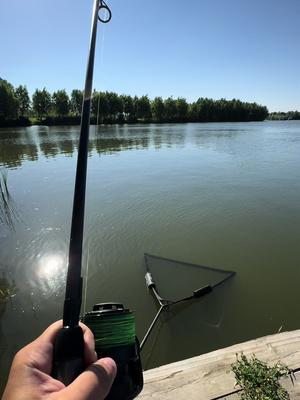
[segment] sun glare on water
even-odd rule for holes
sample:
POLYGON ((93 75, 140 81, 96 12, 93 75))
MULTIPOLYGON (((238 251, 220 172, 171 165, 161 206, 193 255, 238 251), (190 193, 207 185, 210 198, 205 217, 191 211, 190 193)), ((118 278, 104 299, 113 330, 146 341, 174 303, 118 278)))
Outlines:
POLYGON ((55 276, 60 272, 63 266, 64 262, 64 258, 58 255, 49 255, 51 256, 46 256, 41 259, 40 262, 40 267, 41 271, 45 278, 50 278, 55 276))
POLYGON ((59 289, 63 283, 65 279, 66 263, 66 259, 62 255, 56 254, 51 255, 46 255, 40 258, 38 265, 38 269, 37 271, 39 280, 41 284, 47 286, 53 290, 59 289))

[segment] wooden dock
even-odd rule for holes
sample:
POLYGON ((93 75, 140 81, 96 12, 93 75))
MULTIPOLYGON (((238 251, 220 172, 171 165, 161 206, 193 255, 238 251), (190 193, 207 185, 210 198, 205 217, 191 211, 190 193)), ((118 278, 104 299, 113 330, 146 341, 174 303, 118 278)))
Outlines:
POLYGON ((213 400, 221 399, 234 400, 239 398, 237 393, 238 389, 235 385, 234 375, 231 371, 231 366, 236 360, 236 353, 242 352, 246 355, 250 355, 255 354, 257 358, 272 364, 280 361, 287 365, 291 370, 299 370, 299 372, 295 372, 296 380, 294 386, 289 378, 283 379, 282 384, 288 390, 291 400, 300 399, 300 330, 286 332, 275 334, 235 345, 185 360, 162 366, 151 370, 145 371, 144 375, 145 381, 144 389, 138 398, 140 400, 213 400))

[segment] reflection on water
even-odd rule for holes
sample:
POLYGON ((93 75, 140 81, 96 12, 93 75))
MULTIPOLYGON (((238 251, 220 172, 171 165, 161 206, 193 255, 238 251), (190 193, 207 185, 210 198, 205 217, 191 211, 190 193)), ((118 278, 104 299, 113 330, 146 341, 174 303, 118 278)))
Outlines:
MULTIPOLYGON (((20 167, 24 161, 37 161, 41 155, 47 158, 56 157, 62 154, 68 156, 72 156, 78 145, 79 133, 79 127, 70 128, 58 127, 44 127, 39 127, 19 128, 16 130, 12 128, 6 129, 1 129, 0 141, 1 145, 0 150, 0 164, 9 168, 20 167)), ((125 150, 133 150, 146 149, 152 146, 157 150, 163 147, 172 148, 170 147, 181 148, 185 145, 187 125, 177 125, 119 126, 91 127, 89 147, 89 156, 94 152, 100 154, 113 154, 125 150)), ((205 145, 201 130, 201 139, 195 137, 195 144, 201 146, 205 145)))
MULTIPOLYGON (((39 156, 44 156, 47 158, 56 157, 61 154, 72 157, 74 150, 77 150, 79 132, 78 127, 65 129, 60 127, 56 128, 40 127, 35 127, 31 128, 23 128, 16 131, 13 129, 1 130, 0 143, 1 141, 0 154, 0 164, 9 168, 20 167, 26 160, 37 161, 39 156)), ((149 147, 149 130, 145 129, 138 131, 138 136, 134 135, 137 131, 133 128, 123 128, 111 127, 104 134, 97 132, 92 126, 90 135, 89 152, 90 156, 94 151, 100 154, 112 154, 124 150, 136 150, 149 147), (127 137, 131 135, 134 137, 127 137)), ((153 140, 157 148, 159 143, 156 135, 153 140)), ((170 137, 170 144, 172 138, 170 137)))
MULTIPOLYGON (((299 267, 300 207, 300 121, 285 122, 206 124, 171 124, 92 127, 89 153, 83 270, 87 272, 87 311, 96 302, 119 301, 136 311, 137 334, 141 339, 156 312, 156 305, 145 287, 143 256, 145 252, 182 261, 236 271, 236 278, 200 301, 164 314, 144 349, 143 360, 146 368, 189 357, 245 340, 276 332, 282 324, 284 331, 299 328, 298 314, 300 271, 299 267)), ((0 129, 0 166, 8 170, 7 189, 22 214, 22 221, 15 222, 15 231, 9 230, 0 222, 0 270, 6 274, 1 289, 5 300, 0 312, 0 370, 4 372, 0 380, 0 392, 13 355, 18 348, 34 338, 48 325, 62 316, 79 127, 32 127, 16 129, 0 129)), ((177 292, 181 281, 194 285, 194 276, 186 270, 160 278, 157 283, 177 292)))
POLYGON ((28 130, 24 128, 16 129, 1 129, 0 142, 0 164, 7 167, 16 167, 21 166, 23 161, 26 160, 34 161, 38 159, 38 149, 35 142, 28 130))
MULTIPOLYGON (((234 129, 231 124, 211 124, 147 125, 91 127, 89 147, 90 157, 94 152, 100 154, 112 154, 126 150, 137 150, 151 148, 158 150, 162 148, 175 148, 179 149, 191 144, 198 147, 225 151, 224 144, 228 145, 227 151, 234 152, 234 137, 239 136, 247 131, 247 135, 257 132, 258 126, 261 131, 268 131, 268 126, 263 123, 255 125, 248 124, 247 130, 239 123, 234 129)), ((37 161, 39 157, 54 158, 60 155, 72 156, 78 145, 79 127, 36 127, 1 129, 0 140, 0 164, 9 168, 20 167, 25 161, 37 161)), ((236 151, 241 151, 239 142, 236 151)))

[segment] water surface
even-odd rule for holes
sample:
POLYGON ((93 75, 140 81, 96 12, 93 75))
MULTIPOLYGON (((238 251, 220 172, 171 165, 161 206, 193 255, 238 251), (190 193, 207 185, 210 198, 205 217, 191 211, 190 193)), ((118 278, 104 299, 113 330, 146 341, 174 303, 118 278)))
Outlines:
MULTIPOLYGON (((144 368, 148 368, 196 355, 258 336, 299 328, 300 276, 299 262, 300 212, 300 121, 283 122, 204 124, 178 124, 92 127, 88 169, 84 257, 84 265, 87 282, 86 310, 96 302, 120 300, 136 312, 138 334, 141 339, 156 311, 156 305, 145 287, 143 253, 148 253, 193 263, 235 270, 237 274, 233 280, 201 301, 177 309, 163 315, 143 353, 144 368)), ((6 293, 7 301, 0 299, 0 369, 6 372, 15 351, 38 335, 49 323, 61 317, 64 290, 79 127, 31 127, 0 130, 0 167, 7 172, 7 183, 14 212, 14 230, 0 223, 0 289, 6 293)), ((162 290, 177 292, 182 278, 193 286, 195 277, 185 268, 171 276, 162 274, 159 278, 162 290)), ((6 377, 1 374, 2 386, 6 377)))

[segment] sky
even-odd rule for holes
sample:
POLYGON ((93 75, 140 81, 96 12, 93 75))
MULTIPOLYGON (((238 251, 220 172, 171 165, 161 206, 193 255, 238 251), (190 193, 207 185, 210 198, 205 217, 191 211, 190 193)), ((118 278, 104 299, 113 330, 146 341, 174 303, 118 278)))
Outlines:
MULTIPOLYGON (((272 111, 300 110, 300 0, 189 0, 185 2, 177 0, 106 0, 113 13, 112 21, 108 25, 99 24, 94 77, 94 87, 99 90, 142 96, 184 97, 191 102, 201 97, 232 99, 236 98, 265 105, 272 111)), ((9 81, 14 85, 25 84, 31 93, 37 88, 46 87, 50 92, 64 88, 70 93, 73 88, 83 88, 85 75, 93 0, 0 0, 0 77, 9 81)))

